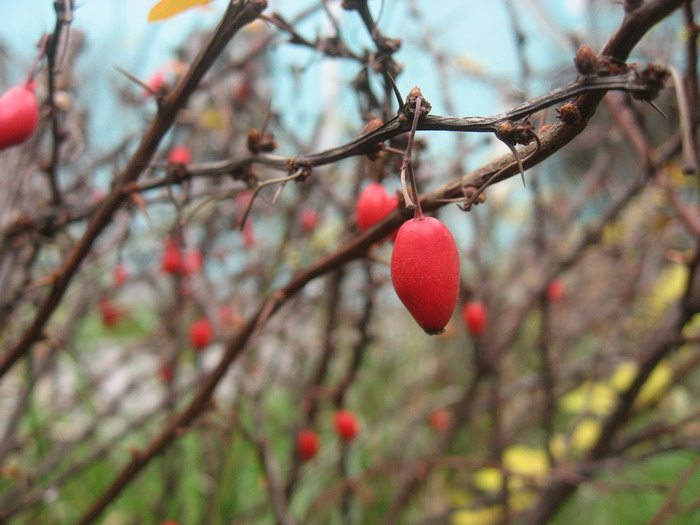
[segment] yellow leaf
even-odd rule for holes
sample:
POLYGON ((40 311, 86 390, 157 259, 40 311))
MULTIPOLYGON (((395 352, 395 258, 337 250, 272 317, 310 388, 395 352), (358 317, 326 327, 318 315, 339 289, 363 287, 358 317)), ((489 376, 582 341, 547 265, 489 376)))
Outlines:
POLYGON ((579 413, 584 412, 596 415, 607 415, 611 413, 615 406, 617 395, 615 391, 609 386, 601 382, 584 381, 580 386, 564 395, 561 400, 561 407, 565 412, 572 413, 579 413))
POLYGON ((152 7, 147 18, 148 22, 154 22, 164 20, 173 16, 181 12, 192 8, 210 3, 213 0, 162 0, 152 7))

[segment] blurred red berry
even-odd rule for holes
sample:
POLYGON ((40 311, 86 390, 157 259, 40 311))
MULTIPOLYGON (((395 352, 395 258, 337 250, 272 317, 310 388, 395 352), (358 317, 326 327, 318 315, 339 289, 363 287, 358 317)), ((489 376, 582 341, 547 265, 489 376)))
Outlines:
POLYGON ((308 429, 300 431, 297 435, 296 444, 298 453, 301 458, 306 461, 312 459, 318 453, 320 446, 320 441, 318 435, 313 430, 308 429))
POLYGON ((170 86, 165 77, 165 73, 159 70, 152 74, 146 84, 150 89, 150 91, 146 91, 145 96, 153 96, 153 92, 160 94, 165 94, 169 90, 170 86))
POLYGON ((214 335, 212 326, 207 318, 202 317, 195 320, 190 327, 189 335, 190 341, 195 350, 200 351, 209 345, 213 340, 214 335))
POLYGON ((462 315, 463 321, 468 330, 473 336, 481 336, 485 330, 487 323, 487 314, 485 306, 481 302, 475 301, 466 303, 462 310, 462 315))
POLYGON ((113 279, 115 286, 119 287, 124 285, 128 279, 128 271, 126 265, 120 261, 113 269, 113 279))
POLYGON ((159 369, 158 374, 160 378, 163 383, 168 384, 172 383, 174 376, 174 370, 173 366, 169 365, 164 365, 159 369))
POLYGON ((189 147, 185 145, 180 145, 172 148, 169 153, 167 157, 167 162, 174 164, 182 164, 187 167, 191 164, 192 160, 192 153, 189 147))
POLYGON ((448 410, 444 409, 436 409, 430 414, 429 419, 429 423, 432 429, 438 432, 445 431, 443 430, 447 429, 451 422, 451 414, 448 410))
POLYGON ((552 302, 558 302, 564 299, 565 293, 565 288, 563 283, 560 279, 556 279, 551 281, 547 288, 546 294, 549 301, 552 302))
POLYGON ((313 232, 317 225, 319 220, 318 215, 316 211, 312 209, 303 209, 300 213, 299 219, 302 226, 305 231, 309 232, 313 232))
POLYGON ((203 267, 204 261, 203 254, 198 250, 194 249, 192 250, 188 250, 184 255, 182 263, 182 273, 185 275, 196 275, 201 273, 203 267))
POLYGON ((113 328, 123 318, 123 311, 114 305, 110 299, 106 297, 98 299, 98 310, 102 319, 103 324, 108 328, 113 328))
POLYGON ((246 248, 251 248, 255 246, 256 242, 256 238, 252 221, 249 217, 245 223, 243 229, 243 243, 246 248))
POLYGON ((334 422, 335 430, 342 440, 349 442, 353 440, 357 435, 359 431, 359 425, 356 417, 350 410, 339 410, 335 415, 334 422))
POLYGON ((365 187, 360 194, 356 206, 356 220, 359 231, 364 231, 380 221, 398 206, 398 199, 396 195, 389 195, 385 188, 381 184, 374 182, 365 187))
POLYGON ((173 239, 169 239, 166 243, 163 253, 161 263, 161 268, 163 272, 173 275, 181 272, 183 268, 183 260, 178 243, 173 239))

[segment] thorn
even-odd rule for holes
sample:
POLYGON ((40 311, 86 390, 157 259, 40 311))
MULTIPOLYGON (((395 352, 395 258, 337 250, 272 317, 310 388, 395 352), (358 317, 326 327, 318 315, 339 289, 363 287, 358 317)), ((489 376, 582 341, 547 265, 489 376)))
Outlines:
POLYGON ((665 119, 668 120, 668 118, 666 114, 652 101, 645 101, 652 107, 665 119))
POLYGON ((392 76, 388 71, 383 71, 388 80, 398 101, 399 110, 400 112, 404 105, 403 97, 402 97, 398 88, 392 76))

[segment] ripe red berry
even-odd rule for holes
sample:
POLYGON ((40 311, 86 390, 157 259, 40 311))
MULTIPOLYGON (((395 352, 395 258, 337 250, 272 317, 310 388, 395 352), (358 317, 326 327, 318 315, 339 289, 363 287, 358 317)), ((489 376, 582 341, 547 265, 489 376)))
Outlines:
POLYGON ((119 287, 124 285, 128 279, 128 271, 126 265, 120 261, 113 269, 113 278, 115 286, 119 287))
POLYGON ((565 293, 565 288, 562 281, 558 279, 554 279, 556 280, 551 281, 547 288, 546 294, 549 301, 552 302, 557 302, 563 300, 565 293))
POLYGON ((166 243, 161 261, 161 268, 163 272, 173 275, 181 272, 183 268, 183 259, 177 241, 170 239, 166 243))
POLYGON ((168 162, 174 164, 182 164, 187 167, 191 164, 192 160, 192 153, 189 147, 185 145, 180 145, 172 148, 168 154, 167 159, 168 162))
POLYGON ((30 137, 36 128, 39 115, 38 106, 34 94, 34 87, 32 83, 25 85, 13 87, 0 96, 0 150, 22 143, 30 137))
POLYGON ((405 222, 398 231, 391 259, 391 279, 397 295, 417 322, 428 334, 433 335, 443 332, 455 309, 458 297, 460 280, 460 265, 458 251, 453 238, 446 226, 436 218, 428 217, 421 217, 405 222))
POLYGON ((432 429, 438 432, 444 431, 450 425, 451 421, 451 414, 448 410, 444 409, 436 409, 430 414, 429 418, 429 422, 432 429))
POLYGON ((348 442, 352 441, 357 435, 359 431, 359 424, 354 414, 348 410, 340 410, 335 414, 334 423, 335 429, 340 438, 345 441, 348 442))
POLYGON ((213 340, 214 335, 212 326, 207 318, 202 317, 195 320, 190 327, 189 335, 190 341, 195 350, 200 351, 209 345, 213 340))
POLYGON ((365 187, 360 194, 356 206, 356 220, 359 231, 364 231, 377 223, 394 210, 398 205, 398 199, 396 195, 389 195, 386 190, 381 184, 374 182, 365 187))
POLYGON ((318 453, 320 446, 320 441, 318 436, 315 431, 308 429, 304 430, 301 430, 297 435, 296 441, 297 451, 300 457, 305 461, 312 459, 318 453))
POLYGON ((465 325, 470 333, 475 336, 480 336, 485 330, 487 322, 487 314, 485 306, 481 302, 475 301, 466 303, 462 310, 462 317, 465 325))
POLYGON ((108 328, 113 328, 123 318, 123 311, 114 305, 110 299, 106 297, 98 299, 98 310, 102 319, 103 324, 108 328))
POLYGON ((319 220, 318 215, 316 211, 312 209, 304 209, 300 212, 299 219, 303 229, 307 232, 313 232, 317 225, 319 220))

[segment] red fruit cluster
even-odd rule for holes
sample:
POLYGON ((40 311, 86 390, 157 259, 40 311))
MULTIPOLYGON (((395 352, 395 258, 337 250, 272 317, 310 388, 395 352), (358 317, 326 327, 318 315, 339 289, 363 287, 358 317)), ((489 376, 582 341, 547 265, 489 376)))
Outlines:
POLYGON ((398 199, 396 195, 389 195, 386 190, 381 184, 374 182, 365 187, 360 194, 356 206, 356 220, 359 231, 364 231, 380 221, 398 207, 398 199))
POLYGON ((30 137, 36 128, 39 115, 38 106, 34 94, 34 85, 30 83, 25 85, 13 87, 0 96, 0 150, 22 143, 30 137))
POLYGON ((189 147, 185 145, 180 145, 172 148, 168 154, 167 159, 168 163, 175 164, 181 164, 186 167, 190 165, 192 161, 192 153, 189 147))
POLYGON ((479 336, 483 334, 487 325, 487 312, 483 303, 476 301, 466 303, 462 310, 462 318, 467 329, 473 336, 479 336))
POLYGON ((320 441, 318 436, 314 430, 306 429, 299 432, 296 439, 297 451, 300 457, 305 461, 309 460, 316 456, 320 448, 320 441))
POLYGON ((207 318, 202 317, 195 320, 190 327, 189 336, 190 341, 195 350, 200 351, 209 345, 213 340, 214 336, 213 327, 207 318))
POLYGON ((359 434, 359 424, 357 419, 351 411, 347 410, 340 410, 335 414, 334 425, 336 432, 343 441, 350 442, 359 434))
POLYGON ((187 276, 201 273, 204 262, 203 254, 199 251, 194 249, 188 251, 183 254, 178 243, 175 239, 169 239, 165 245, 161 260, 161 270, 166 273, 173 275, 180 274, 187 276))
POLYGON ((112 328, 117 325, 123 316, 123 311, 114 305, 110 298, 105 297, 98 299, 98 310, 104 325, 108 328, 112 328))
POLYGON ((400 227, 395 242, 391 260, 391 277, 394 288, 399 298, 417 322, 428 334, 435 335, 443 332, 455 309, 459 293, 460 269, 459 255, 453 237, 445 225, 434 217, 419 217, 406 222, 400 227))

